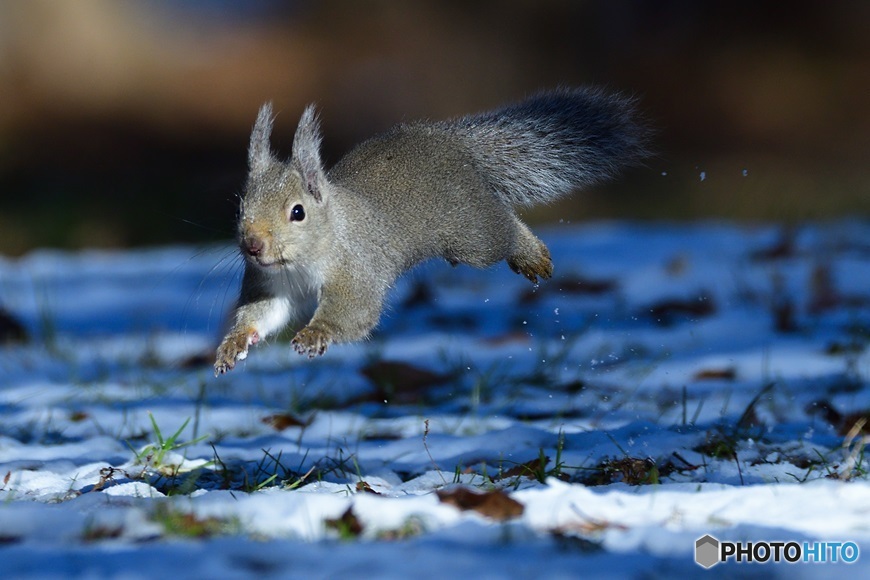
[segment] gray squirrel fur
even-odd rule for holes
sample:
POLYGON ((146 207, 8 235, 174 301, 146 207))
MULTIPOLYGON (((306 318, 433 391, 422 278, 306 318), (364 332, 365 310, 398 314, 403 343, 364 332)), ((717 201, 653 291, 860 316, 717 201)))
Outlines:
POLYGON ((588 87, 545 92, 515 105, 447 121, 403 123, 356 146, 327 173, 320 160, 321 133, 314 105, 305 108, 295 134, 290 161, 275 158, 269 144, 273 121, 271 104, 262 105, 252 132, 249 150, 249 173, 238 219, 239 244, 246 259, 241 293, 231 328, 216 352, 215 375, 225 373, 247 356, 248 348, 291 323, 311 319, 292 339, 294 349, 311 358, 323 354, 329 344, 365 339, 378 323, 387 291, 399 275, 421 261, 436 257, 481 268, 503 261, 534 283, 553 274, 548 248, 516 216, 513 207, 549 203, 576 190, 611 177, 627 165, 637 164, 647 153, 648 131, 639 120, 632 99, 588 87))

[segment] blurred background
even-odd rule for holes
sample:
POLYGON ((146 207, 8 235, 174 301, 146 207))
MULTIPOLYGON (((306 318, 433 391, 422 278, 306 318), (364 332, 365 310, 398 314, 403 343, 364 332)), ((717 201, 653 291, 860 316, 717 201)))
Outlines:
POLYGON ((551 86, 593 83, 635 95, 658 132, 655 158, 618 181, 525 216, 534 222, 596 218, 685 219, 702 217, 787 221, 870 215, 870 2, 859 0, 828 2, 762 0, 432 1, 75 0, 0 0, 0 253, 16 255, 37 247, 116 247, 197 242, 232 238, 237 195, 245 181, 247 137, 260 103, 272 99, 279 114, 274 137, 275 149, 288 156, 296 121, 305 103, 316 101, 322 110, 325 162, 332 164, 355 143, 400 121, 424 117, 437 119, 486 109, 551 86))

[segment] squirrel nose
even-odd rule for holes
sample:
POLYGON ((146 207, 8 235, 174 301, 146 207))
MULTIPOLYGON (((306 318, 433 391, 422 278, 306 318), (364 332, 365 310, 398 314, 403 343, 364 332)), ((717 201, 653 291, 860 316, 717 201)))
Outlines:
POLYGON ((262 252, 264 248, 264 243, 262 239, 256 236, 250 235, 252 236, 245 237, 243 241, 243 250, 249 255, 253 257, 258 257, 262 252))

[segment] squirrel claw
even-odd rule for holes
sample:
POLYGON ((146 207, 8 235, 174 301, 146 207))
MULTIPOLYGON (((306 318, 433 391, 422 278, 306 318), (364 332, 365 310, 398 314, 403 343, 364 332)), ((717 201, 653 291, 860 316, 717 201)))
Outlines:
POLYGON ((522 275, 534 284, 538 284, 538 276, 542 279, 550 279, 553 273, 553 266, 549 251, 543 243, 537 241, 536 251, 531 253, 519 254, 508 258, 507 262, 510 268, 516 273, 522 275))
POLYGON ((244 360, 247 356, 249 344, 256 344, 259 340, 259 334, 255 331, 251 333, 237 333, 228 335, 217 349, 216 360, 214 367, 215 377, 226 373, 234 368, 237 360, 244 360))
POLYGON ((232 362, 220 361, 222 362, 216 362, 214 366, 214 371, 215 377, 217 377, 228 372, 234 368, 235 364, 232 362))
POLYGON ((538 284, 538 276, 542 279, 547 279, 551 278, 553 271, 552 263, 547 256, 546 260, 537 263, 533 263, 509 261, 510 268, 516 273, 522 275, 534 284, 538 284))
POLYGON ((300 354, 306 356, 311 359, 324 354, 329 344, 330 340, 325 331, 308 326, 300 330, 292 340, 291 343, 296 351, 300 354))
POLYGON ((225 346, 222 344, 218 351, 215 364, 214 365, 214 371, 215 377, 225 374, 235 367, 235 357, 229 357, 223 348, 225 346))

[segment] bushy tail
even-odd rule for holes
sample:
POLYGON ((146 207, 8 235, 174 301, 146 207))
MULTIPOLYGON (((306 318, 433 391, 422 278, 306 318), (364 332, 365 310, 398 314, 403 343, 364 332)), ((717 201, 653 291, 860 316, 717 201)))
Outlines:
POLYGON ((560 90, 542 93, 522 102, 492 111, 444 122, 445 128, 467 143, 478 166, 492 188, 509 204, 529 206, 553 201, 578 189, 612 177, 623 167, 636 164, 648 155, 647 144, 650 132, 639 119, 633 99, 592 88, 560 90))

